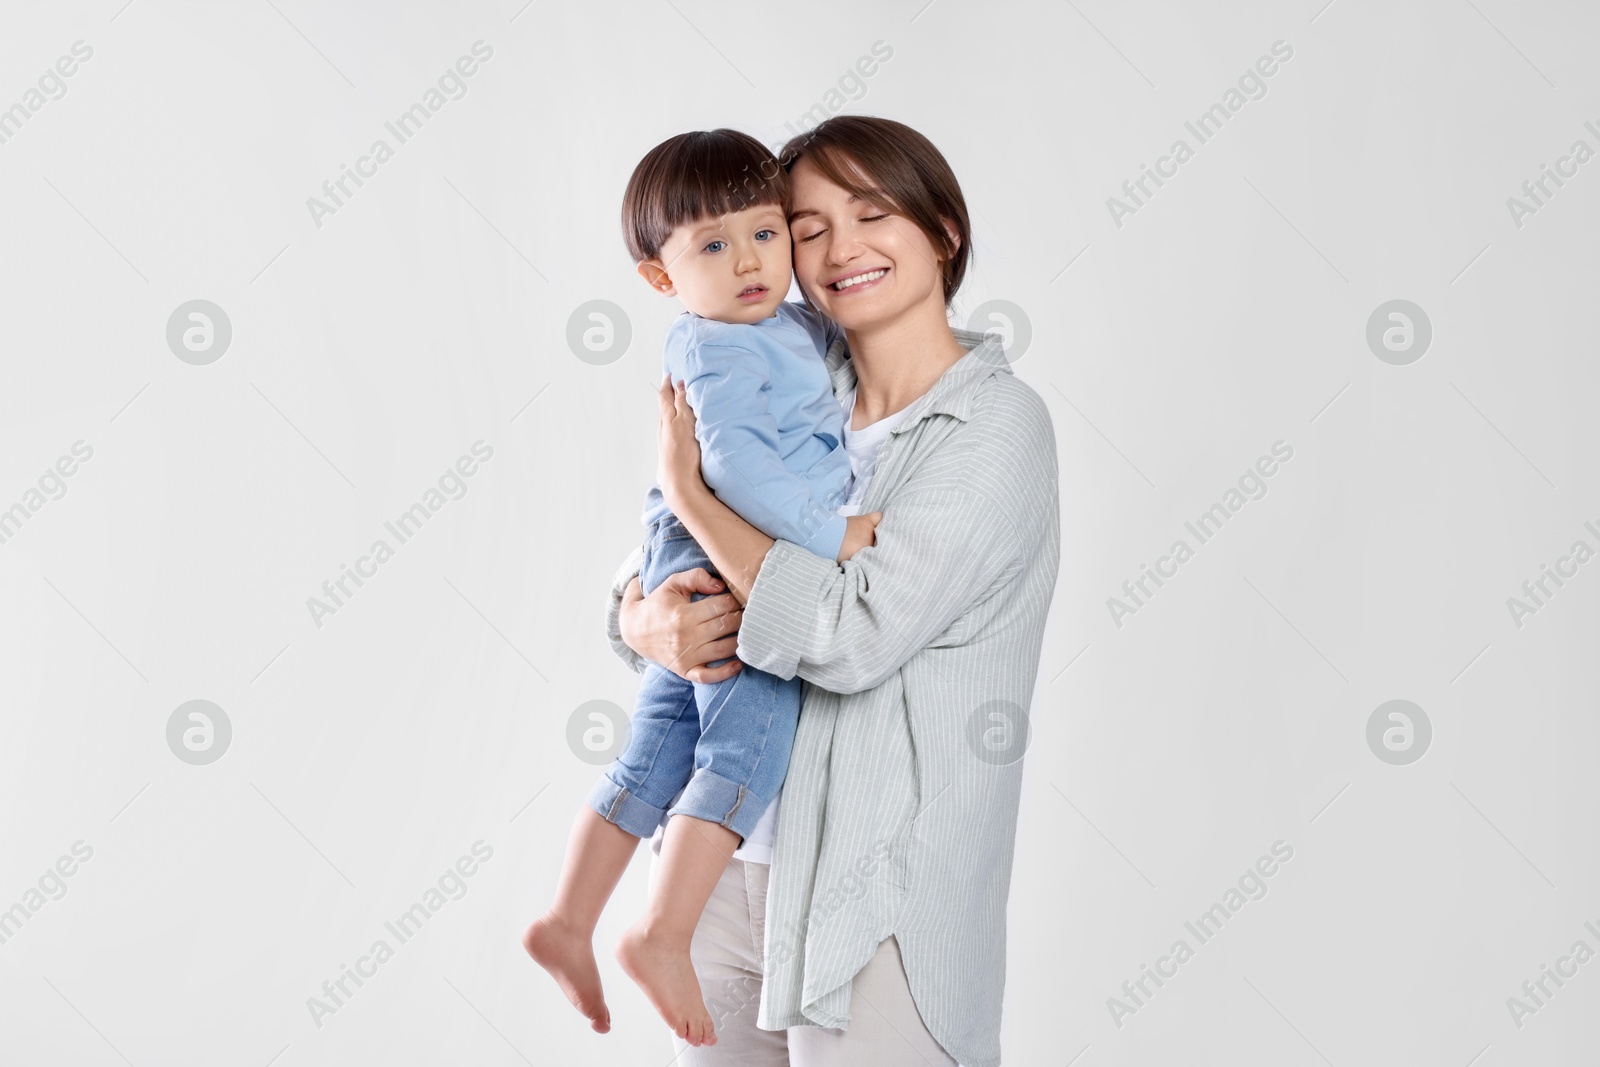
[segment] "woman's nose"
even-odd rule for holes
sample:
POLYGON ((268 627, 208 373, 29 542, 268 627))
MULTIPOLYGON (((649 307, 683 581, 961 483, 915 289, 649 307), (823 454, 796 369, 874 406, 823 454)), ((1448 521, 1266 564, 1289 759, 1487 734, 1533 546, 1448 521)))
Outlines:
POLYGON ((833 265, 845 265, 861 255, 862 251, 862 246, 859 240, 850 236, 842 236, 828 242, 826 253, 827 261, 833 265))

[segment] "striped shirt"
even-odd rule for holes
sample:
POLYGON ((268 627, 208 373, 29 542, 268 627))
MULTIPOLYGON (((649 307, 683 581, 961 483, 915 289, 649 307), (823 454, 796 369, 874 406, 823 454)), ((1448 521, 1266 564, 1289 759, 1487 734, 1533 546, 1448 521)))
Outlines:
MULTIPOLYGON (((853 979, 888 935, 897 937, 914 1002, 934 1038, 966 1067, 997 1066, 1005 969, 1006 915, 1029 709, 1060 556, 1058 467, 1052 421, 1041 397, 1012 373, 997 337, 955 330, 968 353, 948 368, 884 445, 862 511, 884 511, 876 542, 843 563, 825 560, 787 541, 776 541, 765 557, 744 611, 737 656, 750 667, 803 680, 801 713, 780 811, 769 889, 764 970, 758 1025, 770 1030, 800 1025, 848 1027, 853 979)), ((618 620, 622 591, 636 569, 631 556, 614 578, 607 623, 611 646, 638 671, 644 662, 621 641, 618 620)), ((855 371, 841 338, 829 350, 826 361, 837 397, 855 387, 855 371)))

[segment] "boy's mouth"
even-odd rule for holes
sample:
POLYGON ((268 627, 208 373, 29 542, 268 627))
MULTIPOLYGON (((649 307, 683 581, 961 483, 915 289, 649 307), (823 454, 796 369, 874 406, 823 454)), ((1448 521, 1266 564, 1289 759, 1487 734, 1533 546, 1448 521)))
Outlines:
POLYGON ((741 301, 747 303, 751 303, 758 302, 768 294, 768 288, 762 285, 754 284, 744 289, 738 296, 741 301))

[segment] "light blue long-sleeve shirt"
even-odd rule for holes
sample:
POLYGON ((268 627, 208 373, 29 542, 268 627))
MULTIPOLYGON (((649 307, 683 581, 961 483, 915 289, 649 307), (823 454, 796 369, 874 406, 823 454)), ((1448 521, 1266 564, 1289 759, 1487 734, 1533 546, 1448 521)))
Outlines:
MULTIPOLYGON (((829 320, 804 305, 784 301, 772 317, 754 324, 729 324, 684 313, 671 324, 664 347, 663 364, 673 381, 685 381, 687 398, 696 415, 696 435, 700 445, 702 477, 723 503, 770 537, 794 543, 827 560, 836 560, 845 534, 846 518, 836 513, 844 502, 851 471, 843 440, 843 417, 823 357, 839 331, 829 320)), ((647 525, 670 513, 658 486, 650 488, 642 520, 647 525)))

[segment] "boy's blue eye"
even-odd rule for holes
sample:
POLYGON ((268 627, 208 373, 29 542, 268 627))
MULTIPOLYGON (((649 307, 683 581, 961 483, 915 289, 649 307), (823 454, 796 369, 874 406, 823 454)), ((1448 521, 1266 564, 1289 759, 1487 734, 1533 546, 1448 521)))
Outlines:
POLYGON ((768 234, 775 238, 777 235, 776 231, 769 229, 764 229, 756 233, 757 238, 760 239, 762 234, 768 234))
POLYGON ((722 245, 726 243, 717 239, 705 245, 704 251, 712 251, 712 245, 722 245))

